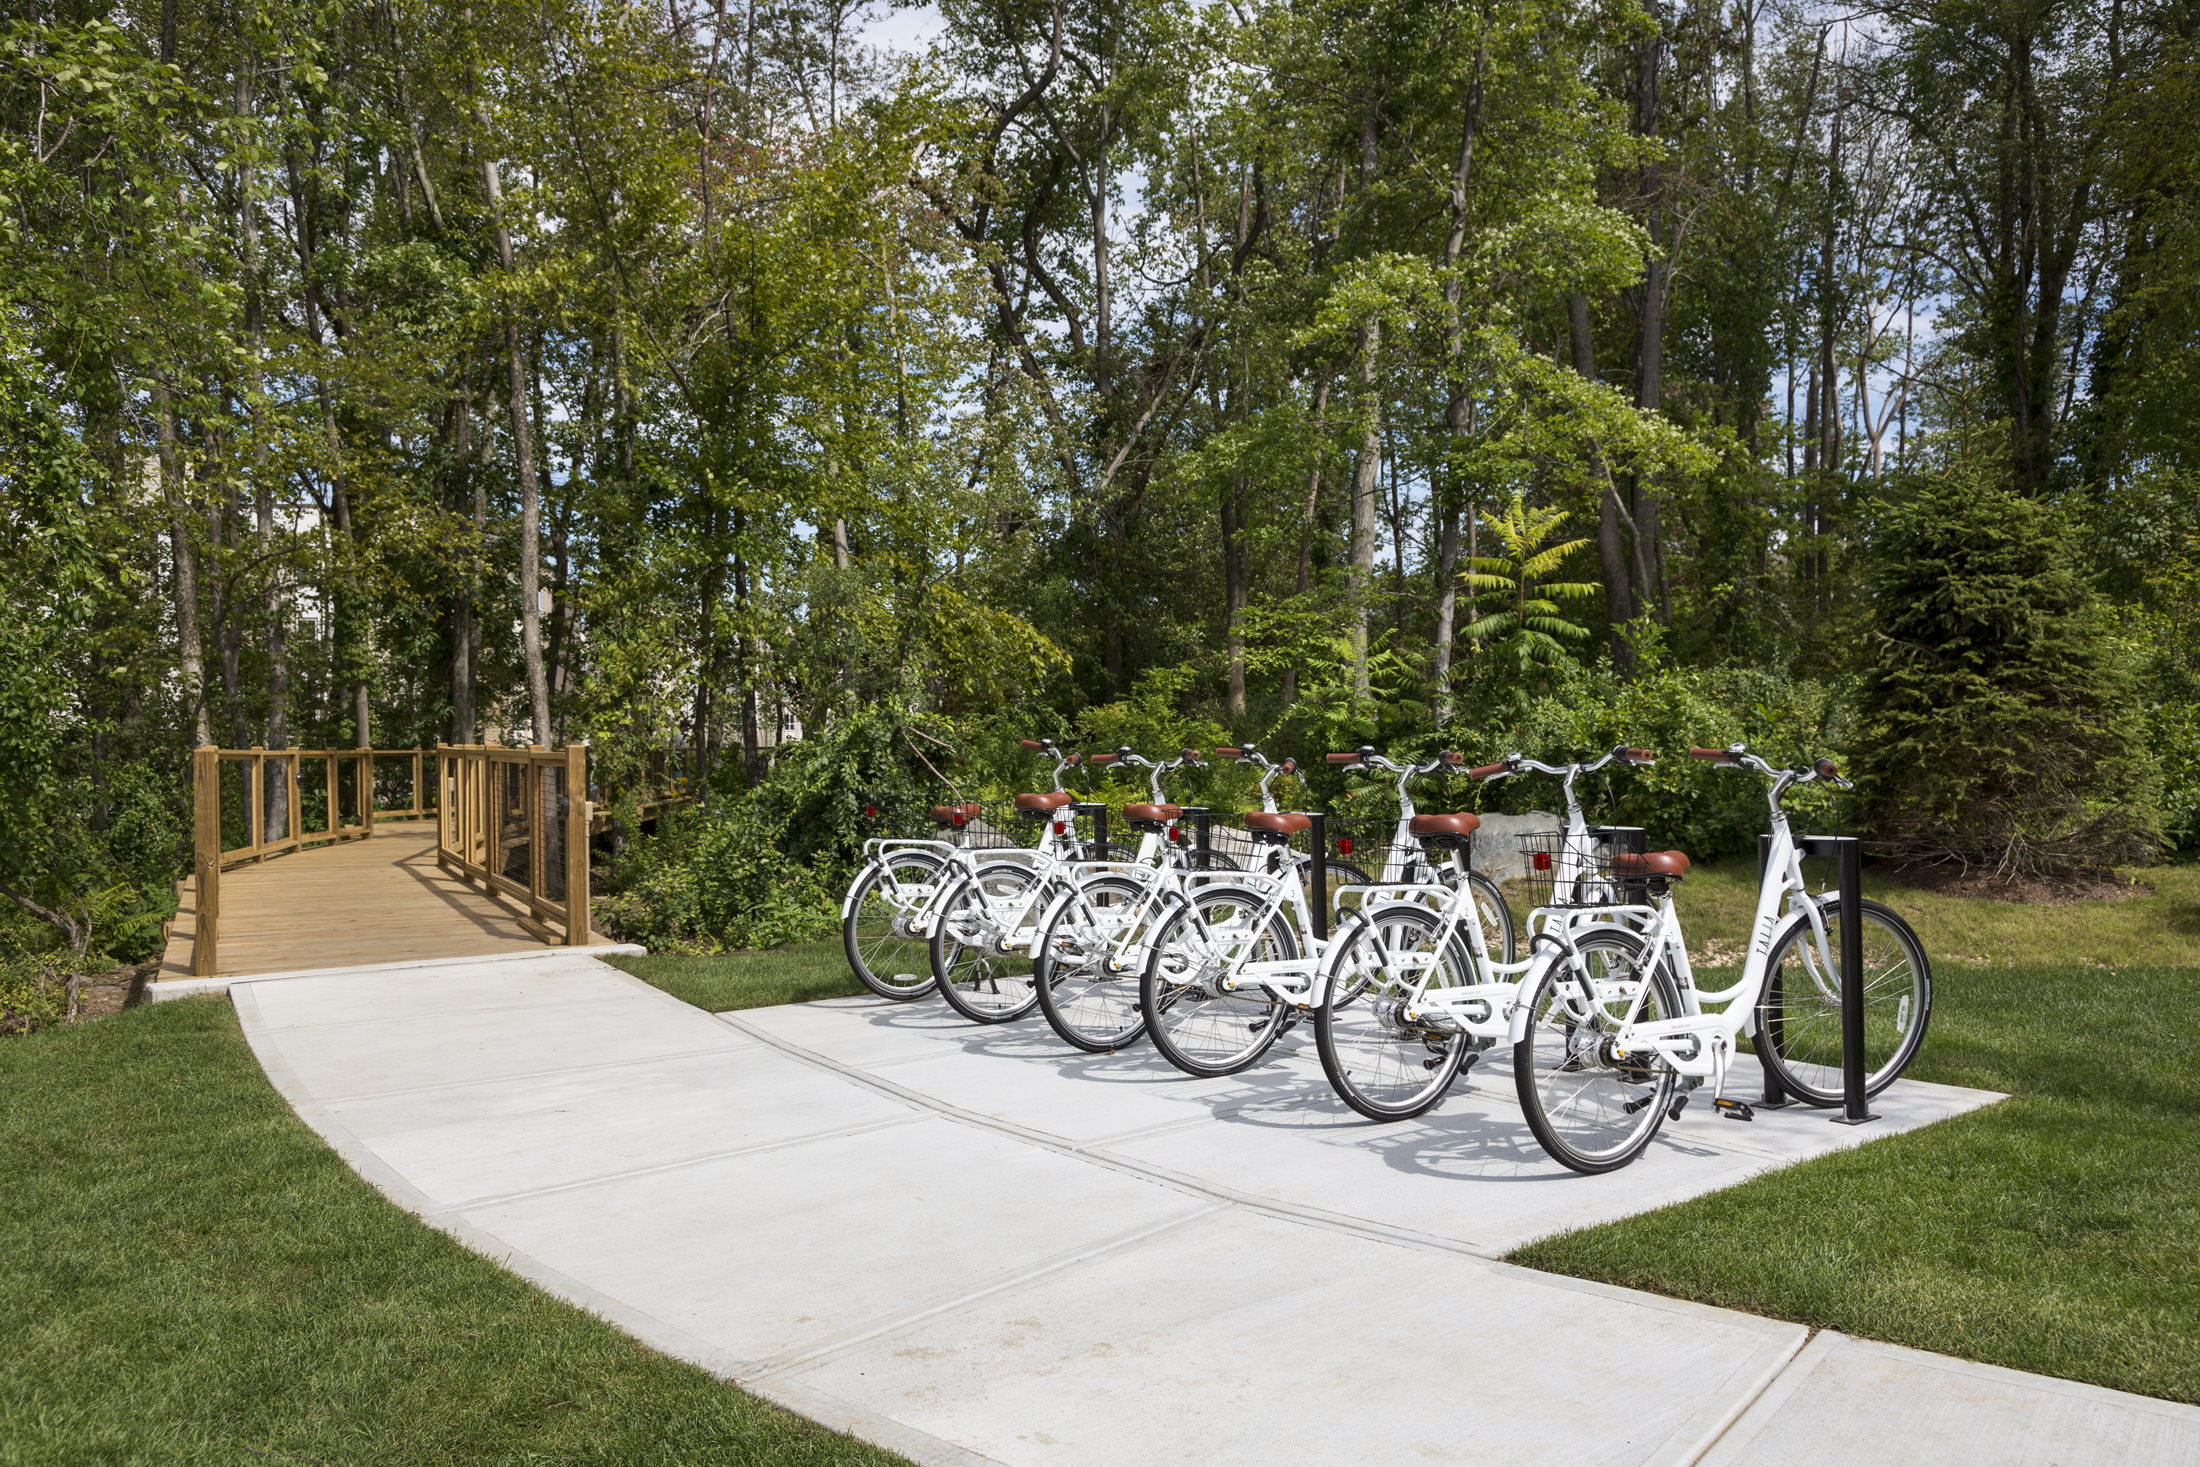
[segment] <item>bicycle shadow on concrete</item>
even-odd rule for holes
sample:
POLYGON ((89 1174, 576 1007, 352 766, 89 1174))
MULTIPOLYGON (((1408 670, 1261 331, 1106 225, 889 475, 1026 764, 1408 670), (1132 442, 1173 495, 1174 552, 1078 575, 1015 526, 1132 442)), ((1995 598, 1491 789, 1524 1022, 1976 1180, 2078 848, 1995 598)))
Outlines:
MULTIPOLYGON (((1063 1043, 1037 1014, 999 1025, 974 1025, 937 998, 918 1002, 834 1005, 861 1014, 867 1024, 938 1037, 942 1049, 979 1059, 1045 1067, 1064 1079, 1118 1086, 1182 1086, 1184 1100, 1199 1111, 1170 1128, 1212 1122, 1309 1137, 1322 1144, 1367 1152, 1396 1172, 1460 1181, 1550 1181, 1574 1176, 1544 1153, 1514 1101, 1510 1055, 1491 1050, 1459 1079, 1438 1107, 1408 1122, 1374 1122, 1349 1109, 1334 1093, 1320 1069, 1310 1031, 1288 1033, 1258 1064, 1229 1076, 1206 1080, 1179 1072, 1146 1041, 1104 1055, 1079 1051, 1063 1043)), ((1666 1128, 1643 1159, 1648 1164, 1660 1155, 1712 1159, 1723 1153, 1666 1128)), ((934 1058, 919 1054, 886 1066, 934 1058)))

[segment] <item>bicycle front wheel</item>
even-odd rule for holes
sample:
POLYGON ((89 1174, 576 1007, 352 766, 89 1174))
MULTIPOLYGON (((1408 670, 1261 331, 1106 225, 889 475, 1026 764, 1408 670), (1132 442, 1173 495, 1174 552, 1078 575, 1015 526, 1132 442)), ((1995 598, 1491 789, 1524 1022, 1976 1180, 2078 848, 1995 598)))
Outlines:
POLYGON ((1620 1052, 1614 1041, 1639 992, 1648 985, 1635 1019, 1645 1023, 1679 1016, 1677 991, 1663 964, 1638 936, 1616 929, 1575 933, 1578 962, 1554 962, 1536 983, 1528 999, 1530 1026, 1514 1053, 1515 1085, 1532 1131, 1547 1153, 1569 1169, 1584 1173, 1608 1172, 1627 1165, 1649 1145, 1665 1118, 1678 1077, 1663 1058, 1650 1051, 1620 1052))
POLYGON ((1385 907, 1354 923, 1330 959, 1325 1001, 1316 1013, 1316 1039, 1323 1067, 1335 1092, 1359 1113, 1383 1121, 1411 1118, 1435 1106, 1457 1075, 1474 1042, 1449 1019, 1407 1018, 1405 1011, 1415 997, 1475 982, 1473 960, 1455 934, 1442 943, 1443 917, 1418 904, 1385 907))
POLYGON ((888 999, 911 1000, 929 993, 935 985, 928 958, 928 942, 914 932, 914 924, 935 894, 944 864, 936 854, 914 849, 891 852, 864 866, 852 888, 843 923, 844 951, 853 973, 871 992, 888 999))
POLYGON ((930 965, 942 995, 955 1010, 977 1024, 997 1024, 1025 1017, 1039 1002, 1030 953, 1005 949, 1003 939, 1032 920, 1038 876, 1027 867, 1009 862, 983 867, 946 896, 930 941, 930 965))
POLYGON ((1257 1062, 1281 1033, 1288 1008, 1261 988, 1231 989, 1222 986, 1228 974, 1242 962, 1283 961, 1298 958, 1297 940, 1280 912, 1265 917, 1267 904, 1259 893, 1248 888, 1206 887, 1159 925, 1141 981, 1141 1006, 1149 1036, 1169 1063, 1189 1074, 1210 1078, 1235 1073, 1257 1062))
MULTIPOLYGON (((1828 1107, 1843 1104, 1845 1047, 1841 1011, 1841 956, 1852 932, 1837 899, 1820 903, 1827 939, 1822 949, 1806 912, 1796 912, 1774 938, 1752 1035, 1786 1091, 1810 1104, 1828 1107)), ((1900 915, 1869 899, 1862 904, 1860 928, 1863 953, 1865 1092, 1875 1096, 1899 1076, 1916 1054, 1929 1024, 1932 998, 1929 965, 1917 937, 1900 915)))
POLYGON ((1144 1031, 1137 969, 1116 973, 1110 965, 1122 956, 1118 945, 1137 915, 1145 887, 1129 878, 1107 877, 1087 882, 1054 916, 1034 950, 1038 1000, 1043 1015, 1059 1037, 1076 1048, 1093 1053, 1107 1053, 1135 1042, 1144 1031))

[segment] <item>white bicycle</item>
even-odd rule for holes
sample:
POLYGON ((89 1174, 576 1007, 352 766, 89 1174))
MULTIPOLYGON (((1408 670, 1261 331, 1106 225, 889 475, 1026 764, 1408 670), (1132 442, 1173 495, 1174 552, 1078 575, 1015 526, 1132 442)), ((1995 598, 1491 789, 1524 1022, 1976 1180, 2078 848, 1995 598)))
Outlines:
MULTIPOLYGON (((852 880, 841 909, 844 951, 854 975, 872 992, 888 999, 913 1001, 937 987, 929 960, 930 941, 942 899, 974 865, 983 848, 1001 856, 1010 842, 982 826, 982 807, 973 801, 930 807, 929 819, 937 832, 933 837, 879 836, 864 841, 865 860, 852 880)), ((1074 831, 1074 796, 1063 788, 1063 770, 1079 765, 1081 755, 1059 751, 1050 740, 1022 740, 1023 746, 1055 761, 1052 793, 1018 795, 1015 803, 1022 818, 1045 819, 1038 846, 1048 856, 1092 854, 1074 831)), ((869 819, 886 819, 890 813, 873 804, 864 811, 869 819)))
MULTIPOLYGON (((1648 1146, 1665 1120, 1678 1115, 1690 1092, 1708 1080, 1720 1114, 1753 1120, 1753 1108, 1724 1094, 1745 1028, 1751 1030, 1755 1051, 1790 1093, 1814 1105, 1831 1106, 1842 1100, 1841 956, 1845 943, 1863 944, 1865 1093, 1877 1094, 1912 1061, 1929 1025, 1932 996, 1929 963, 1915 934, 1896 913, 1871 900, 1851 915, 1836 897, 1810 893, 1782 800, 1790 788, 1820 780, 1841 784, 1832 760, 1780 770, 1736 743, 1725 750, 1691 749, 1692 757, 1770 777, 1771 839, 1743 970, 1734 986, 1708 993, 1697 988, 1671 895, 1690 865, 1681 851, 1613 856, 1610 874, 1622 882, 1642 882, 1654 904, 1625 908, 1638 949, 1627 965, 1602 974, 1553 969, 1522 989, 1509 1024, 1518 1094, 1536 1138, 1555 1159, 1577 1172, 1605 1172, 1628 1164, 1648 1146)), ((1552 927, 1537 938, 1568 942, 1594 930, 1552 927)))

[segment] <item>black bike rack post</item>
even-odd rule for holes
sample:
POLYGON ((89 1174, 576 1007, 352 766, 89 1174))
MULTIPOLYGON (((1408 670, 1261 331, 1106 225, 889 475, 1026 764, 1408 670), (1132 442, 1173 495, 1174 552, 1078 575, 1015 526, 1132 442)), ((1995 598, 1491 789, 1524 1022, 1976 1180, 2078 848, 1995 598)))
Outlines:
POLYGON ((1327 890, 1328 878, 1326 815, 1318 812, 1309 814, 1311 825, 1309 830, 1312 858, 1311 880, 1313 897, 1312 916, 1315 940, 1326 941, 1328 934, 1327 890))
POLYGON ((1862 900, 1860 841, 1854 836, 1810 836, 1798 842, 1807 856, 1837 861, 1839 897, 1843 928, 1840 950, 1844 1104, 1842 1114, 1832 1118, 1836 1123, 1858 1125, 1878 1118, 1868 1110, 1866 1095, 1862 900))
POLYGON ((1206 869, 1206 858, 1211 850, 1211 830, 1212 812, 1206 809, 1200 809, 1194 812, 1195 840, 1195 850, 1202 856, 1201 869, 1206 869))
POLYGON ((1103 803, 1087 803, 1079 806, 1079 813, 1089 815, 1094 824, 1093 860, 1105 859, 1107 852, 1107 821, 1108 807, 1103 803))

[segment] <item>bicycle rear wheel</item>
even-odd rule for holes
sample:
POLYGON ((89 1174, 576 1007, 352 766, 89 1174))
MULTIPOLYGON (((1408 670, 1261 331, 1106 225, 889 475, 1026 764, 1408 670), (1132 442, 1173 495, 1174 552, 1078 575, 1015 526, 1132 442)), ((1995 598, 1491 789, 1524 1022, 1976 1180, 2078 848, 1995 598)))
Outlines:
POLYGON ((1507 963, 1515 962, 1516 934, 1512 915, 1498 885, 1479 872, 1469 871, 1465 878, 1474 899, 1488 953, 1493 961, 1507 963))
POLYGON ((911 1000, 927 994, 936 986, 929 964, 927 939, 916 935, 911 927, 935 894, 944 865, 939 855, 913 849, 891 852, 866 865, 853 886, 843 921, 844 951, 853 973, 871 992, 888 999, 911 1000))
POLYGON ((1400 904, 1368 914, 1343 935, 1328 968, 1328 997, 1316 1013, 1316 1038, 1323 1067, 1336 1093, 1357 1111, 1375 1120, 1397 1120, 1419 1115, 1438 1103, 1457 1075, 1474 1042, 1450 1022, 1407 1021, 1401 1013, 1410 997, 1476 982, 1473 960, 1455 933, 1439 947, 1444 925, 1441 915, 1418 904, 1400 904))
MULTIPOLYGON (((1752 1035, 1786 1091, 1809 1104, 1830 1107, 1844 1103, 1844 1038, 1841 1019, 1841 952, 1852 928, 1841 917, 1839 899, 1821 903, 1828 944, 1821 952, 1806 912, 1796 912, 1774 938, 1752 1035)), ((1900 915, 1869 899, 1862 904, 1862 921, 1866 1095, 1876 1095, 1900 1075, 1915 1055, 1929 1025, 1932 997, 1929 965, 1917 937, 1900 915)))
POLYGON ((1676 1017, 1681 1009, 1672 978, 1640 938, 1616 928, 1574 934, 1580 964, 1555 962, 1536 983, 1528 998, 1529 1032, 1515 1047, 1514 1068, 1519 1098, 1536 1139, 1555 1160, 1578 1173, 1602 1173, 1626 1166, 1651 1143, 1666 1116, 1678 1077, 1662 1057, 1646 1052, 1620 1053, 1612 1043, 1639 990, 1646 982, 1650 989, 1636 1015, 1639 1023, 1676 1017))
POLYGON ((1023 910, 1039 878, 1029 867, 1005 862, 983 867, 944 897, 940 916, 930 939, 930 967, 943 997, 964 1017, 981 1024, 1005 1023, 1026 1016, 1039 1001, 1029 952, 1003 950, 1004 920, 1028 923, 1033 915, 1023 910))
POLYGON ((1297 940, 1280 912, 1262 920, 1267 903, 1255 889, 1217 886, 1198 891, 1159 925, 1141 981, 1141 1006, 1149 1036, 1169 1063, 1190 1074, 1208 1078, 1234 1073, 1256 1063, 1280 1034, 1289 1011, 1263 989, 1226 990, 1219 986, 1226 971, 1238 961, 1283 961, 1298 957, 1297 940))
POLYGON ((1076 1048, 1095 1053, 1111 1052, 1135 1042, 1145 1030, 1137 970, 1117 973, 1108 969, 1127 926, 1132 922, 1146 888, 1130 878, 1108 877, 1090 881, 1060 906, 1034 950, 1036 987, 1041 1012, 1058 1036, 1076 1048))

